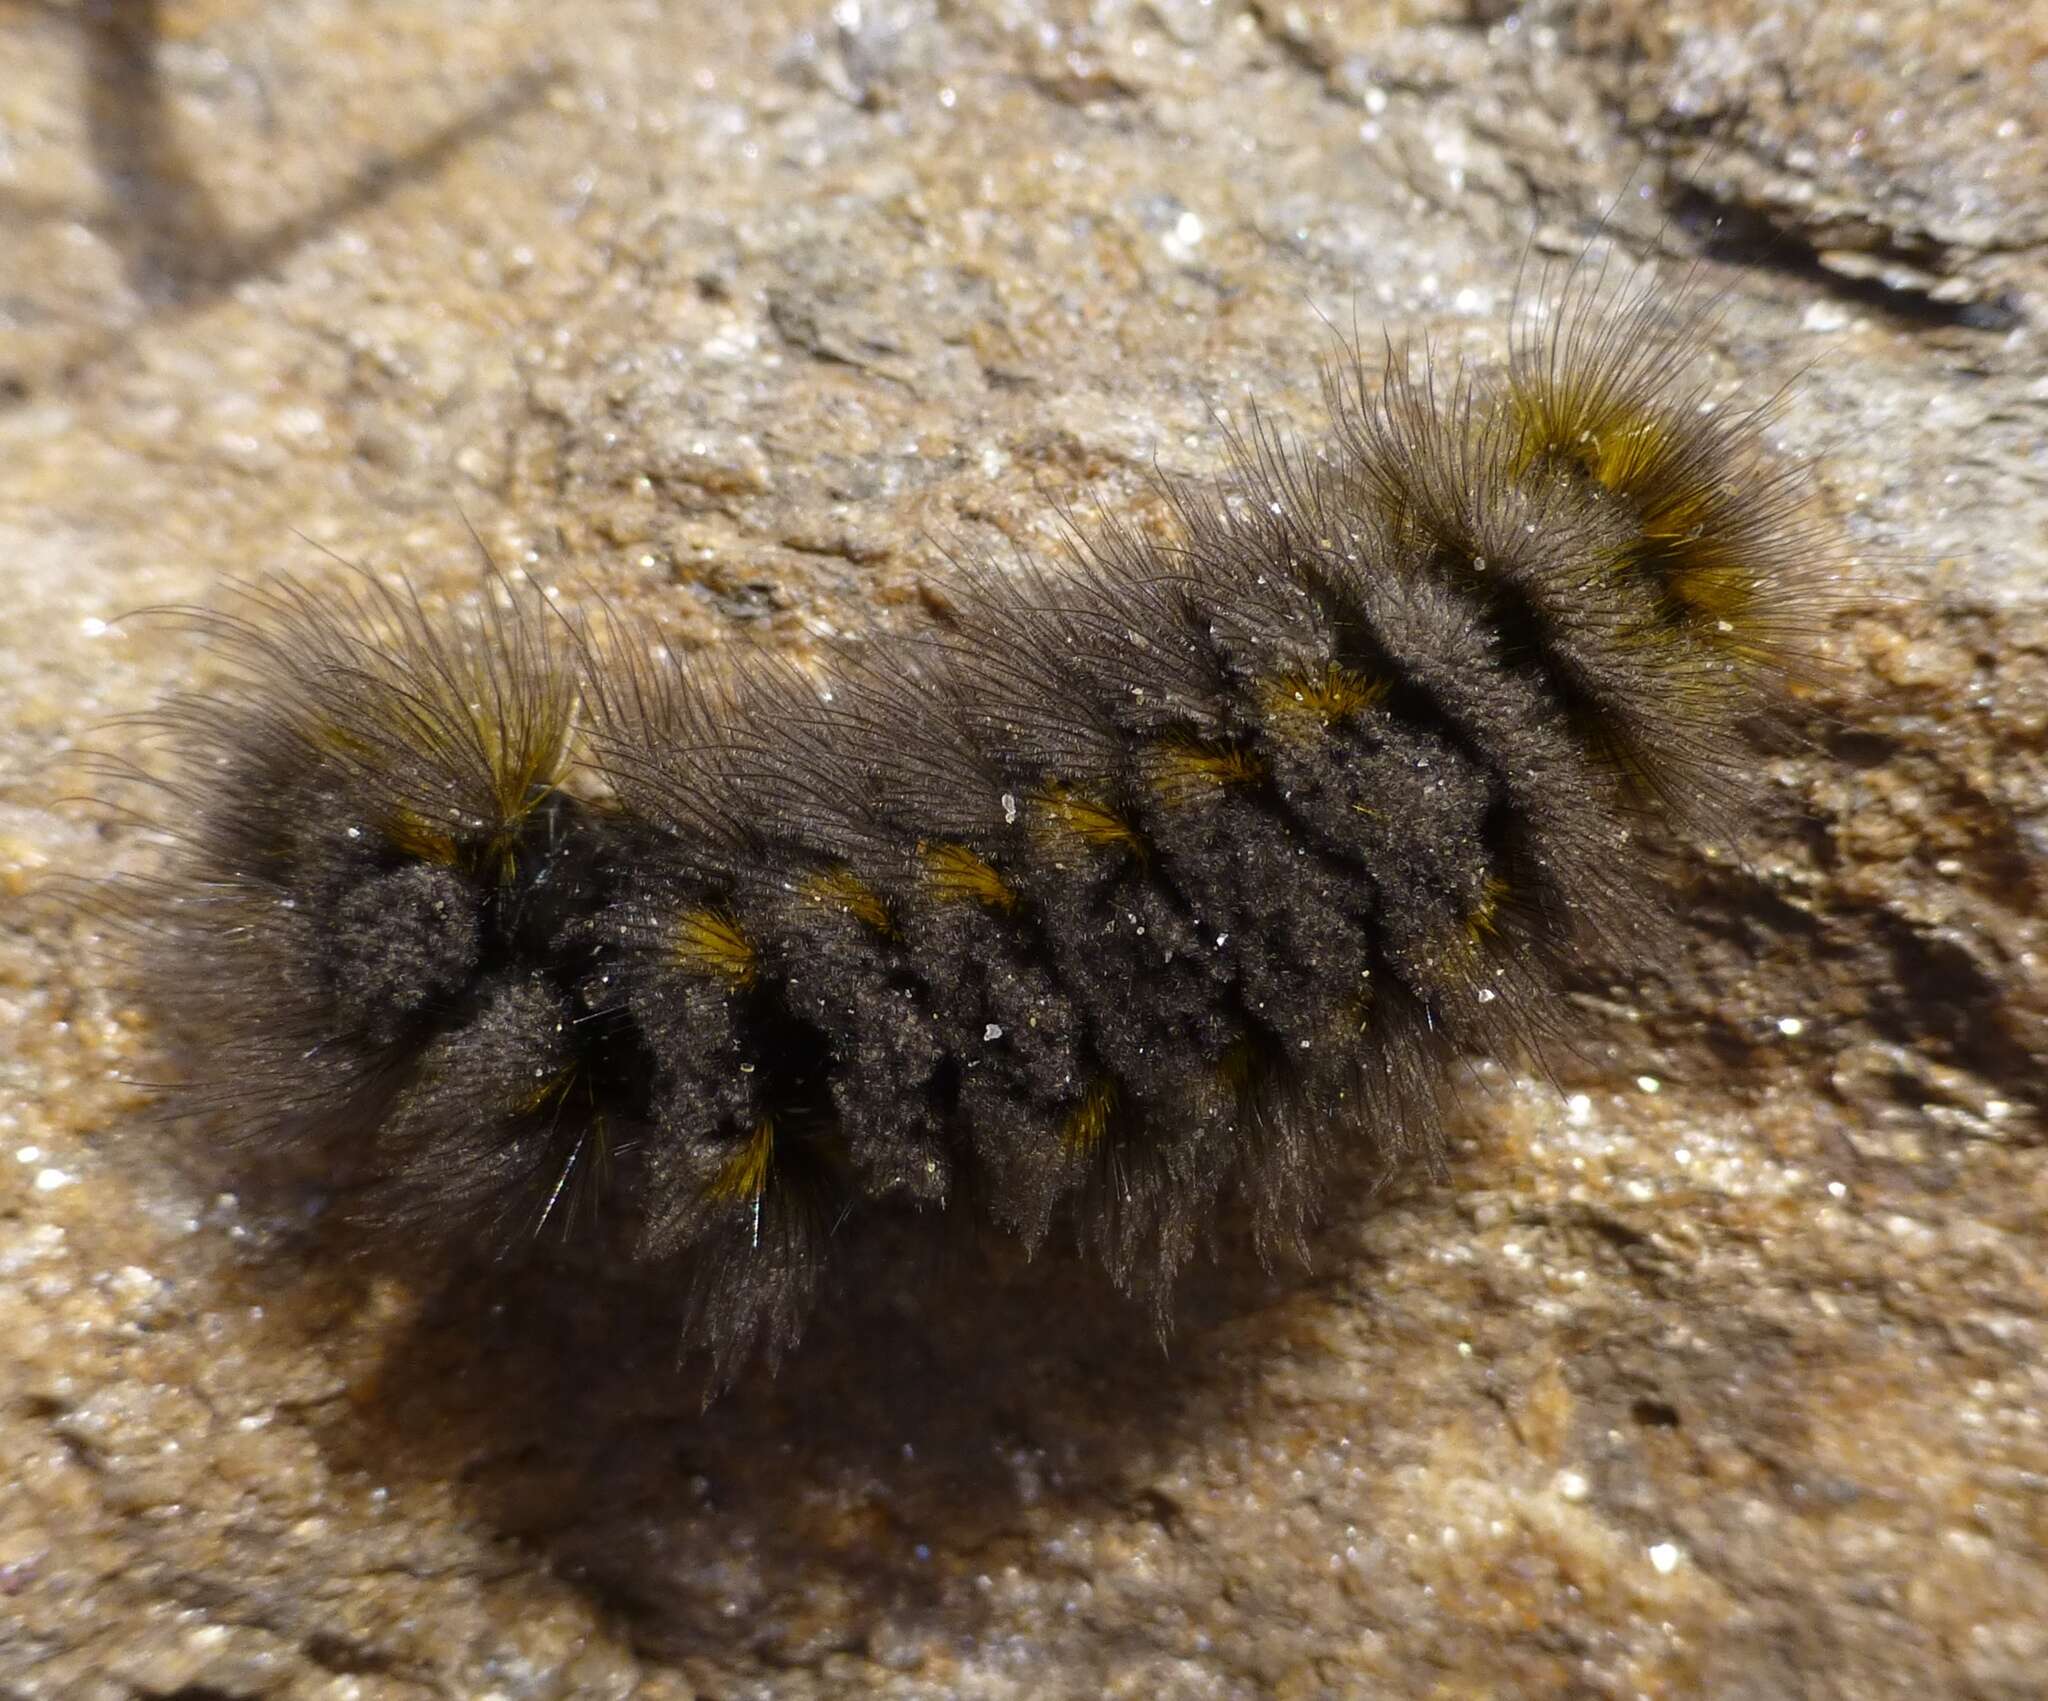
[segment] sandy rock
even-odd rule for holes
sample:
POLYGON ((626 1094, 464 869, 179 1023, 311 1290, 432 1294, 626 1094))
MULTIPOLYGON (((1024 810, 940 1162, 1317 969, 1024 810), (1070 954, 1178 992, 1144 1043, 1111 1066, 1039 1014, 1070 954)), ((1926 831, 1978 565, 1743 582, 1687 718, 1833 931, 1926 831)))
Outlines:
POLYGON ((2042 1159, 2048 984, 2048 388, 2041 379, 2043 99, 2028 7, 1674 5, 878 4, 166 3, 14 7, 0 49, 0 1031, 0 1690, 26 1698, 1595 1695, 2032 1696, 2048 1653, 2048 1187, 2042 1159), (149 1024, 118 996, 103 941, 30 900, 134 852, 133 836, 58 805, 95 725, 205 671, 189 640, 122 612, 216 596, 227 575, 334 570, 321 551, 407 570, 433 598, 476 594, 475 530, 503 566, 662 615, 679 645, 814 645, 926 620, 945 554, 1055 542, 1054 500, 1157 518, 1149 469, 1208 472, 1248 395, 1314 431, 1324 319, 1429 335, 1445 355, 1497 356, 1520 262, 1575 256, 1615 197, 1621 254, 1709 248, 1728 294, 1709 368, 1754 396, 1791 384, 1776 436, 1804 456, 1873 594, 1838 624, 1839 669, 1763 762, 1773 801, 1751 844, 1679 849, 1685 949, 1582 987, 1586 1048, 1553 1083, 1477 1068, 1451 1174, 1376 1200, 1339 1189, 1310 1270, 1263 1271, 1232 1235, 1187 1284, 1169 1351, 1085 1269, 881 1223, 848 1248, 842 1291, 796 1355, 709 1409, 671 1359, 667 1296, 495 1271, 428 1293, 311 1256, 319 1225, 197 1183, 144 1116, 149 1024))

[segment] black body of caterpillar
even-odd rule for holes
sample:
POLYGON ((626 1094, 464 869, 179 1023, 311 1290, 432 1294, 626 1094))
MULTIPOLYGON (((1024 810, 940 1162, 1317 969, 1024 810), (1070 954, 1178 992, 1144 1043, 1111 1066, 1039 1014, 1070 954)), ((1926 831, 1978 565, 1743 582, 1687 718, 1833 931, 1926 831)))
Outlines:
POLYGON ((1764 454, 1760 412, 1712 411, 1687 377, 1692 310, 1582 290, 1519 329, 1505 366, 1443 381, 1392 357, 1378 383, 1355 357, 1329 372, 1334 438, 1306 455, 1255 424, 1223 485, 1168 487, 1179 528, 1166 542, 1113 526, 1077 543, 1068 570, 970 573, 957 626, 941 638, 874 643, 819 682, 768 663, 709 678, 614 619, 579 629, 535 597, 492 597, 481 621, 434 623, 401 593, 272 586, 198 620, 227 658, 227 684, 166 705, 180 846, 168 874, 138 894, 158 998, 218 1048, 181 1097, 239 1135, 312 1161, 373 1219, 418 1244, 502 1247, 554 1232, 694 1274, 701 1339, 725 1357, 797 1333, 835 1223, 862 1202, 962 1203, 1032 1244, 1070 1220, 1122 1285, 1161 1294, 1227 1186, 1241 1189, 1268 1244, 1297 1235, 1337 1142, 1389 1159, 1434 1149, 1439 1084, 1457 1053, 1548 1042, 1564 978, 1593 951, 1623 961, 1659 913, 1630 836, 1650 811, 1711 833, 1734 826, 1753 782, 1739 725, 1797 670, 1823 578, 1799 473, 1764 454))

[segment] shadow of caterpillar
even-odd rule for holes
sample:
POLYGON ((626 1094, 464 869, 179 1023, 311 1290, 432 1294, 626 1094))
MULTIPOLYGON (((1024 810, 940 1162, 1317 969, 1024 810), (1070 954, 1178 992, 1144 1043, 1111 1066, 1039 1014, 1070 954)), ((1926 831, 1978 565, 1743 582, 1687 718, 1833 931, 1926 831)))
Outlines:
POLYGON ((1398 352, 1372 369, 1353 351, 1325 373, 1334 432, 1305 452, 1254 418, 1218 484, 1171 483, 1171 537, 1111 526, 1077 539, 1063 568, 963 569, 957 622, 927 639, 876 641, 816 678, 767 662, 708 674, 611 613, 579 621, 493 580, 477 618, 440 620, 378 582, 247 587, 225 611, 187 611, 228 677, 151 715, 172 755, 154 782, 177 846, 162 876, 122 888, 152 1006, 197 1038, 173 1106, 318 1172, 364 1223, 415 1249, 505 1247, 547 1236, 688 1276, 696 1339, 728 1373, 756 1345, 780 1351, 801 1329, 835 1224, 871 1200, 962 1207, 1033 1245, 1068 1223, 1126 1288, 1163 1300, 1225 1189, 1240 1192, 1268 1249, 1296 1239, 1339 1145, 1387 1166, 1435 1154, 1443 1078, 1459 1053, 1559 1045, 1561 985, 1577 964, 1647 951, 1662 911, 1634 834, 1652 816, 1695 835, 1737 832, 1756 780, 1741 726, 1800 674, 1829 596, 1829 546, 1807 511, 1804 473, 1766 453, 1763 410, 1716 408, 1692 373, 1703 311, 1688 298, 1571 288, 1517 320, 1501 367, 1447 374, 1398 352))

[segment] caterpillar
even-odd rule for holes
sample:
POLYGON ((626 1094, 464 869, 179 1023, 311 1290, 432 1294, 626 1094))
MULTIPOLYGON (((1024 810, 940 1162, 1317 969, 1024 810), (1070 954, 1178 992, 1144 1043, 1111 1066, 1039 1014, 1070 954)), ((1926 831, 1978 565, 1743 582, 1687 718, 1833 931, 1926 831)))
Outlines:
POLYGON ((1058 1229, 1091 1250, 1119 1286, 1159 1306, 1229 1192, 1269 1252, 1298 1243, 1338 1153, 1384 1168, 1440 1158, 1444 1085, 1461 1055, 1566 1044, 1564 988, 1587 963, 1640 960, 1667 922, 1645 830, 1734 837, 1758 787, 1745 723, 1778 707, 1809 666, 1832 564, 1805 470, 1766 444, 1772 406, 1728 405, 1699 373, 1697 292, 1578 285, 1512 314, 1505 359, 1447 373, 1422 349, 1326 361, 1327 441, 1304 449, 1256 414, 1228 437, 1219 479, 1161 481, 1170 527, 1072 526, 1063 562, 959 566, 950 619, 928 634, 877 638, 809 673, 769 659, 714 669, 670 653, 642 622, 491 580, 471 615, 431 615, 401 583, 263 581, 188 617, 217 652, 219 683, 169 698, 147 718, 169 753, 152 778, 173 843, 164 868, 123 888, 151 1006, 193 1040, 171 1106, 245 1151, 315 1175, 388 1245, 453 1255, 562 1242, 690 1283, 693 1340, 726 1367, 799 1336, 840 1223, 858 1209, 952 1207, 1035 1249, 1058 1229))

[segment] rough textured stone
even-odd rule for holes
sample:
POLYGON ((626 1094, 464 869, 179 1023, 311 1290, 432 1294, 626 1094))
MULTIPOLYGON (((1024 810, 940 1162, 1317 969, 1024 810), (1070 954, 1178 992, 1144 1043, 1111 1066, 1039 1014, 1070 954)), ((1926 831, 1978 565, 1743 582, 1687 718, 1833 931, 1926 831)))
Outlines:
POLYGON ((2029 7, 1422 4, 761 4, 51 0, 8 7, 0 35, 0 1028, 0 1692, 27 1697, 622 1696, 2035 1695, 2048 1649, 2048 1192, 2042 1146, 2048 1028, 2048 387, 2043 387, 2042 28, 2029 7), (1615 196, 1620 244, 1720 254, 1716 369, 1758 394, 1791 383, 1779 435, 1811 456, 1874 596, 1839 627, 1842 668, 1771 763, 1775 804, 1753 843, 1680 854, 1687 950, 1586 989, 1584 1054, 1550 1083, 1479 1069, 1451 1177, 1376 1202, 1340 1192, 1310 1272, 1262 1273, 1233 1241, 1190 1282, 1169 1352, 1083 1272, 884 1226, 850 1252, 844 1294, 795 1359, 709 1410, 669 1361, 662 1296, 498 1275, 426 1294, 308 1259, 312 1228, 200 1188, 141 1115, 148 1029, 115 995, 95 929, 28 903, 54 872, 96 872, 133 837, 55 805, 92 726, 205 669, 186 641, 123 610, 213 595, 225 574, 326 570, 320 550, 408 569, 432 596, 474 594, 474 528, 500 562, 664 614, 682 643, 807 645, 923 619, 950 550, 1050 544, 1056 500, 1148 511, 1147 469, 1215 466, 1214 414, 1255 397, 1313 429, 1322 316, 1430 334, 1445 355, 1495 353, 1523 253, 1570 257, 1615 196))

